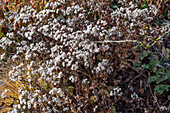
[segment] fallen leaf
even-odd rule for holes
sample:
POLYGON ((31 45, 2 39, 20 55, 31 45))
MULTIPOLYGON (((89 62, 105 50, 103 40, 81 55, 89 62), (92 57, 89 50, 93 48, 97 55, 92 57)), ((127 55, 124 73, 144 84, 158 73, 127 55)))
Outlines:
POLYGON ((144 92, 144 88, 140 88, 142 89, 139 89, 139 91, 142 95, 144 92))

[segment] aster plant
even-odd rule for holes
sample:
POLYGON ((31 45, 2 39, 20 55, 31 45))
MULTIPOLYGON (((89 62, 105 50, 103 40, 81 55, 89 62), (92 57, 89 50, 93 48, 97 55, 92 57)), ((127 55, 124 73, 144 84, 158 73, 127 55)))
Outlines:
MULTIPOLYGON (((169 33, 168 26, 162 26, 158 29, 154 24, 159 12, 155 5, 150 5, 146 8, 139 8, 136 2, 127 2, 124 0, 120 0, 115 6, 111 6, 112 1, 86 0, 50 0, 34 1, 30 0, 29 3, 10 2, 6 1, 6 9, 1 23, 6 22, 6 32, 2 31, 2 25, 1 30, 0 46, 5 52, 0 57, 2 61, 8 61, 12 64, 7 72, 2 84, 3 90, 1 94, 1 103, 7 105, 6 110, 10 113, 25 112, 43 112, 41 113, 66 112, 80 113, 84 112, 88 113, 95 112, 95 113, 102 112, 116 113, 116 108, 119 112, 120 109, 114 107, 126 94, 121 85, 119 85, 123 75, 118 76, 118 72, 122 72, 130 68, 129 64, 139 62, 139 54, 134 46, 138 49, 142 48, 143 50, 152 49, 163 37, 165 35, 169 33), (14 4, 16 9, 11 7, 9 11, 7 9, 9 4, 14 4), (11 99, 9 104, 6 99, 11 99), (130 59, 135 56, 135 60, 130 59)), ((142 97, 134 92, 133 88, 129 87, 131 93, 125 103, 142 103, 142 97)), ((163 111, 158 102, 156 103, 160 111, 163 111)), ((147 109, 141 109, 140 113, 145 110, 147 109)))

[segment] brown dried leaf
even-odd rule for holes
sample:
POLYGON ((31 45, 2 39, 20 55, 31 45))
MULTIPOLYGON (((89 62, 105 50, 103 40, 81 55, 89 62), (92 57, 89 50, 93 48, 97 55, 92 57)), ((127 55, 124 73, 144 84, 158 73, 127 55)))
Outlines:
POLYGON ((140 88, 139 91, 142 95, 144 92, 144 88, 140 88))

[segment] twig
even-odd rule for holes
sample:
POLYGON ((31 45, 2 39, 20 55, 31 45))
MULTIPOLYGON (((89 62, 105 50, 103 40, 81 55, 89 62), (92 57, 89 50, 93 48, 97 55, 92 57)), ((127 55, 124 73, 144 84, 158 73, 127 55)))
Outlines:
POLYGON ((129 88, 131 84, 135 79, 136 79, 142 75, 143 76, 146 78, 148 78, 142 73, 141 73, 128 64, 129 63, 124 62, 123 63, 127 65, 137 72, 138 73, 140 74, 138 75, 132 80, 131 81, 128 86, 129 88))
POLYGON ((165 36, 166 34, 170 33, 170 30, 168 30, 168 31, 164 33, 161 37, 161 38, 165 36))
MULTIPOLYGON (((131 42, 141 42, 137 40, 123 40, 115 41, 109 40, 105 40, 103 41, 96 41, 94 42, 101 43, 118 43, 131 42)), ((161 36, 158 38, 160 39, 170 32, 170 30, 166 32, 161 36)), ((147 38, 151 37, 154 38, 152 36, 146 36, 147 38)), ((154 45, 153 43, 152 46, 154 45)), ((157 41, 158 41, 158 40, 157 39, 157 41)))
POLYGON ((110 40, 106 40, 104 41, 96 41, 94 42, 101 43, 117 43, 130 42, 140 42, 136 40, 124 40, 114 41, 110 40))
POLYGON ((79 70, 77 71, 87 76, 91 79, 93 78, 89 75, 79 70))
POLYGON ((131 80, 128 86, 129 89, 130 87, 130 86, 134 80, 141 76, 143 74, 142 73, 138 74, 133 80, 131 80))

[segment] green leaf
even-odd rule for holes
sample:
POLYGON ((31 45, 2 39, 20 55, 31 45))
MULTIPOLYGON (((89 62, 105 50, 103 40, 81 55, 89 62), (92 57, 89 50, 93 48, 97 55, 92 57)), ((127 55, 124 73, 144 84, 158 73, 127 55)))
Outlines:
POLYGON ((145 68, 151 70, 152 69, 152 65, 148 64, 147 64, 145 68))
POLYGON ((104 92, 109 98, 110 96, 107 90, 104 90, 104 92))
POLYGON ((48 7, 44 7, 44 9, 49 9, 50 7, 49 5, 48 7))
POLYGON ((162 23, 160 21, 157 21, 156 23, 159 27, 162 23))
POLYGON ((160 65, 162 65, 167 61, 166 57, 163 57, 160 62, 160 65))
POLYGON ((161 14, 162 15, 165 17, 169 16, 168 15, 168 13, 165 13, 162 9, 161 14))
POLYGON ((165 73, 163 72, 157 72, 157 74, 165 75, 165 73))
POLYGON ((169 79, 170 77, 170 70, 168 70, 167 69, 166 74, 168 77, 169 79))
POLYGON ((115 9, 114 7, 117 6, 118 8, 118 4, 113 4, 109 5, 110 8, 115 9))
POLYGON ((156 77, 156 84, 158 84, 163 81, 163 78, 161 78, 161 75, 156 75, 157 79, 156 77))
POLYGON ((142 6, 143 10, 144 8, 148 8, 148 5, 147 4, 143 4, 142 6))
POLYGON ((146 68, 146 64, 143 64, 142 67, 142 69, 145 69, 146 68))
POLYGON ((149 79, 150 83, 155 81, 155 76, 151 76, 147 79, 149 79))
POLYGON ((115 108, 116 107, 112 106, 112 111, 113 113, 117 113, 115 108))
POLYGON ((143 2, 146 3, 148 1, 146 0, 143 2))
POLYGON ((16 38, 14 39, 17 44, 19 42, 19 38, 18 37, 14 37, 16 38))
POLYGON ((134 64, 133 65, 134 68, 140 66, 141 64, 137 62, 134 64))
POLYGON ((154 93, 156 94, 160 93, 158 94, 163 94, 164 91, 167 91, 168 93, 170 86, 170 85, 164 85, 160 84, 162 85, 157 85, 154 89, 154 93))
POLYGON ((151 60, 149 64, 151 65, 151 68, 157 67, 155 66, 158 64, 158 60, 151 60))
POLYGON ((89 102, 93 103, 97 101, 97 97, 95 96, 91 96, 90 99, 91 101, 89 102))
POLYGON ((73 95, 73 93, 74 87, 72 86, 70 86, 66 88, 69 92, 69 93, 73 95))
POLYGON ((150 52, 145 52, 141 54, 140 54, 139 58, 140 56, 140 60, 142 60, 150 54, 150 52))
POLYGON ((142 48, 140 44, 138 44, 138 48, 136 50, 137 52, 141 52, 142 50, 142 48))

